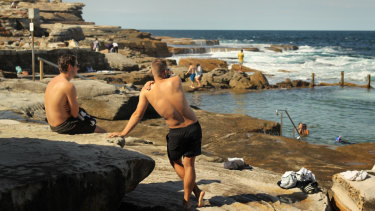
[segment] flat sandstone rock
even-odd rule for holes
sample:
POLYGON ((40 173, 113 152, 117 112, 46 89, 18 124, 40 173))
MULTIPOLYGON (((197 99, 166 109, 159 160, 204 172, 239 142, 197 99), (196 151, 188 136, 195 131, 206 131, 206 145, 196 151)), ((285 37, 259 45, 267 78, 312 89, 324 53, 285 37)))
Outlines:
POLYGON ((347 180, 340 174, 335 174, 333 177, 333 183, 332 190, 334 199, 337 207, 342 210, 349 210, 353 211, 366 210, 375 210, 375 171, 368 171, 368 176, 366 180, 360 181, 353 181, 347 180))

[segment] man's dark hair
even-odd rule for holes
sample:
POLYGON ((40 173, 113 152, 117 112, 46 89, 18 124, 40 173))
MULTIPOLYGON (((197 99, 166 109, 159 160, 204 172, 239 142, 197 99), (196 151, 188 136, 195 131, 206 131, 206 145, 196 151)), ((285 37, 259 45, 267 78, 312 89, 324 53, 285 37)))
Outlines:
POLYGON ((161 59, 155 59, 152 63, 152 70, 155 75, 162 76, 163 70, 164 72, 167 68, 167 65, 165 60, 161 59))
POLYGON ((68 71, 68 68, 70 64, 73 68, 77 63, 77 59, 76 56, 72 55, 62 55, 64 56, 60 56, 58 63, 59 69, 60 72, 65 73, 68 71))

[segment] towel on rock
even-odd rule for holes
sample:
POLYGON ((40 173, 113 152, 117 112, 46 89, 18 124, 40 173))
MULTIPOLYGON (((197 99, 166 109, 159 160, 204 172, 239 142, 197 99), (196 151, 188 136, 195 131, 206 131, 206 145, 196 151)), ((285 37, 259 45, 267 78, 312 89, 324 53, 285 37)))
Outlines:
POLYGON ((345 179, 353 181, 361 181, 366 179, 368 174, 367 173, 367 172, 362 170, 360 171, 354 170, 356 171, 348 171, 339 173, 345 178, 345 179))

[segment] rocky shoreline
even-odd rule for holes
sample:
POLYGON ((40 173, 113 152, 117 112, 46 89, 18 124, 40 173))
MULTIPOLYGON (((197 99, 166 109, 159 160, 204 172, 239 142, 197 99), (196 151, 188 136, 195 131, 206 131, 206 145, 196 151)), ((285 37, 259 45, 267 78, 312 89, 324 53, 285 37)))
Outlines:
MULTIPOLYGON (((195 52, 201 53, 224 50, 215 46, 220 41, 198 40, 187 38, 152 37, 150 33, 113 26, 99 26, 83 20, 81 14, 85 4, 42 1, 20 1, 16 8, 10 8, 10 1, 0 1, 0 113, 12 111, 25 116, 23 120, 0 119, 0 170, 0 210, 42 210, 48 208, 55 210, 180 210, 182 185, 167 161, 165 137, 169 129, 150 106, 145 118, 127 139, 107 139, 102 135, 93 134, 69 136, 52 133, 44 122, 43 94, 47 83, 59 71, 52 66, 44 65, 45 80, 32 82, 29 76, 15 74, 15 66, 19 66, 30 74, 31 60, 31 50, 28 27, 27 8, 39 8, 41 17, 36 23, 35 42, 36 55, 55 63, 60 55, 68 53, 78 55, 81 75, 90 80, 72 80, 77 89, 79 105, 98 118, 98 124, 108 131, 117 131, 123 128, 138 102, 139 90, 146 81, 152 80, 149 70, 150 64, 155 57, 167 57, 171 55, 195 52), (108 53, 104 46, 113 42, 119 43, 119 53, 108 53), (101 52, 94 52, 91 46, 96 37, 100 41, 101 52), (72 198, 61 197, 60 193, 71 194, 72 198), (87 72, 88 68, 105 71, 87 72), (203 43, 211 48, 198 47, 203 43), (74 184, 70 189, 67 180, 74 184), (26 155, 18 158, 19 153, 26 155)), ((369 175, 370 195, 360 186, 345 181, 335 174, 348 170, 359 169, 371 169, 375 162, 375 144, 367 143, 336 147, 310 144, 277 135, 280 128, 279 123, 253 118, 247 115, 214 113, 194 108, 203 129, 202 155, 197 158, 197 182, 207 193, 204 207, 197 210, 329 210, 336 206, 342 209, 357 207, 359 211, 375 209, 374 196, 374 175, 369 175), (303 166, 315 174, 322 192, 307 195, 297 188, 286 190, 279 187, 276 183, 285 171, 298 171, 303 166), (223 168, 223 161, 230 157, 242 157, 248 165, 254 166, 252 170, 232 171, 223 168), (348 197, 352 201, 347 205, 348 197)), ((227 90, 246 91, 270 89, 312 87, 309 82, 289 79, 277 84, 269 84, 266 76, 260 71, 246 66, 243 70, 249 74, 238 72, 238 65, 232 65, 230 70, 225 60, 184 58, 177 64, 175 60, 167 60, 170 69, 182 80, 185 91, 227 90), (190 82, 185 73, 190 64, 200 63, 205 73, 202 79, 203 88, 189 89, 190 82)), ((279 53, 299 48, 292 45, 272 45, 268 49, 279 53)), ((252 48, 247 50, 256 52, 260 49, 252 48)), ((35 67, 39 71, 39 62, 35 67)), ((344 84, 352 87, 356 84, 344 84)))
MULTIPOLYGON (((329 146, 315 145, 284 137, 277 136, 280 127, 278 123, 253 118, 246 115, 214 113, 194 108, 202 126, 203 131, 202 156, 199 156, 197 166, 198 182, 208 193, 205 207, 199 209, 231 210, 254 209, 267 210, 269 206, 279 210, 290 209, 305 209, 324 210, 330 207, 332 181, 332 175, 348 170, 357 169, 370 169, 375 161, 373 154, 375 150, 375 144, 368 143, 351 145, 334 148, 329 146), (315 174, 322 192, 310 195, 302 193, 300 189, 296 188, 288 190, 281 189, 276 183, 284 172, 291 170, 296 171, 303 167, 309 169, 315 174), (224 170, 222 162, 230 157, 241 157, 249 164, 255 168, 251 171, 236 171, 224 170), (292 202, 287 203, 285 199, 292 202)), ((149 209, 172 210, 178 209, 180 201, 176 194, 181 194, 182 187, 180 182, 167 162, 165 135, 169 132, 163 119, 157 118, 150 112, 145 119, 132 132, 129 136, 137 138, 127 138, 125 142, 118 140, 106 140, 103 135, 80 135, 70 136, 58 135, 50 131, 48 125, 29 122, 22 123, 18 122, 13 123, 8 120, 0 120, 0 134, 1 140, 28 140, 32 143, 35 138, 52 141, 73 141, 79 144, 109 145, 137 151, 152 158, 156 164, 155 170, 138 185, 136 189, 125 196, 119 206, 123 209, 131 208, 135 210, 149 209)), ((42 106, 44 89, 48 79, 44 82, 33 82, 27 79, 8 79, 0 81, 0 97, 5 100, 0 101, 0 110, 12 110, 22 114, 29 119, 43 119, 43 110, 42 106)), ((131 95, 136 95, 135 91, 119 90, 112 85, 108 85, 104 82, 88 80, 74 80, 80 101, 87 100, 86 105, 98 104, 98 99, 94 96, 101 96, 104 101, 110 99, 110 95, 128 96, 128 102, 131 95)), ((109 131, 121 130, 127 121, 127 117, 122 117, 121 120, 105 119, 105 111, 110 109, 99 107, 101 116, 97 123, 109 131)), ((112 108, 116 107, 116 102, 112 100, 112 108)), ((118 103, 118 108, 125 103, 118 103)), ((94 170, 101 171, 99 167, 94 170)), ((126 97, 121 99, 126 102, 126 97)))

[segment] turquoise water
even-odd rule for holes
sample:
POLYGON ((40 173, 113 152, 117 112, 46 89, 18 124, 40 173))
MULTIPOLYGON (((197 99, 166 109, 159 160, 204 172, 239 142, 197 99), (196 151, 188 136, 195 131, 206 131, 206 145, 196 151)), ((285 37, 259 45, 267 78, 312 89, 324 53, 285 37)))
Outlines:
MULTIPOLYGON (((335 144, 335 137, 341 135, 345 141, 355 143, 371 142, 375 144, 375 90, 369 90, 361 88, 337 87, 317 87, 313 89, 306 88, 302 89, 282 90, 271 90, 239 94, 233 93, 202 92, 188 93, 188 98, 190 103, 205 110, 222 113, 242 113, 257 118, 280 122, 280 114, 276 116, 276 110, 280 109, 287 110, 292 119, 296 125, 300 122, 306 123, 310 133, 309 137, 304 137, 303 140, 315 144, 335 144)), ((292 137, 298 135, 292 131, 293 126, 284 111, 283 116, 283 136, 292 137)))

